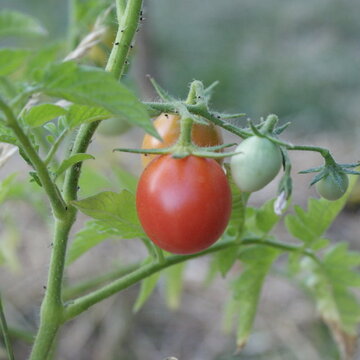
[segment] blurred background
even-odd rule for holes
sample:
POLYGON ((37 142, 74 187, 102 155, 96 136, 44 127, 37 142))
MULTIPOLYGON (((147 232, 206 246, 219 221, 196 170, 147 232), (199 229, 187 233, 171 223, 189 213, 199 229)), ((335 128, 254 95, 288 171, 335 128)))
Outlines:
MULTIPOLYGON (((290 1, 218 0, 194 1, 146 0, 144 8, 144 16, 128 71, 126 82, 146 100, 157 99, 145 75, 150 74, 168 91, 179 98, 186 95, 190 81, 197 78, 207 84, 219 80, 212 103, 213 108, 225 112, 244 112, 254 120, 272 113, 277 114, 282 123, 291 121, 292 125, 284 137, 296 143, 310 143, 330 148, 339 162, 359 161, 360 99, 360 2, 355 0, 294 0, 290 1)), ((162 360, 170 356, 185 360, 336 360, 339 355, 328 331, 317 316, 314 306, 307 294, 284 274, 282 260, 277 264, 265 285, 253 334, 247 347, 239 354, 235 354, 235 333, 225 334, 222 330, 223 307, 229 295, 227 281, 217 277, 210 286, 205 286, 208 259, 198 259, 187 266, 182 302, 176 311, 169 310, 164 302, 162 280, 149 301, 139 313, 133 315, 131 310, 139 289, 134 287, 96 306, 65 327, 62 333, 56 360, 162 360)), ((14 188, 12 196, 2 209, 0 219, 0 240, 8 251, 9 265, 0 270, 0 288, 4 295, 10 323, 31 331, 36 327, 38 307, 43 294, 50 246, 50 221, 40 190, 33 184, 27 183, 27 169, 15 155, 0 171, 0 180, 16 170, 19 186, 14 188), (25 193, 30 194, 26 202, 22 200, 25 193)), ((127 133, 117 137, 96 136, 89 153, 96 154, 96 160, 84 168, 91 175, 83 179, 80 196, 88 196, 100 190, 118 189, 112 168, 122 165, 137 176, 141 171, 139 159, 134 155, 111 154, 115 146, 138 147, 143 135, 139 129, 131 129, 127 133)), ((68 270, 68 282, 73 283, 102 272, 114 264, 129 263, 144 258, 145 250, 139 242, 109 240, 99 245, 73 264, 68 270)), ((18 10, 38 18, 48 31, 46 40, 49 44, 60 43, 67 37, 67 2, 51 0, 0 0, 0 9, 18 10)), ((348 241, 354 249, 360 250, 357 202, 341 214, 327 235, 336 241, 348 241)), ((317 154, 291 154, 294 162, 294 202, 305 205, 307 197, 316 195, 308 186, 310 175, 296 176, 297 171, 319 165, 320 159, 317 154)), ((109 52, 109 41, 104 40, 102 46, 90 53, 85 62, 100 66, 105 62, 109 52)), ((257 206, 276 194, 276 182, 255 195, 251 204, 257 206)), ((25 359, 28 349, 27 345, 19 340, 17 347, 18 359, 25 359)), ((281 240, 292 241, 280 225, 276 232, 281 240)), ((31 43, 27 44, 36 51, 41 44, 31 43)))

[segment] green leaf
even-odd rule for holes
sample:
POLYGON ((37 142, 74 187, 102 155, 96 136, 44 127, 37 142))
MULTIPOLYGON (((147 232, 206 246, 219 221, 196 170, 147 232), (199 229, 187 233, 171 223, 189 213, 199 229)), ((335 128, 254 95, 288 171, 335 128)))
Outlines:
POLYGON ((93 155, 83 153, 79 153, 71 156, 67 159, 66 159, 61 163, 59 167, 55 172, 56 177, 57 177, 67 170, 67 169, 76 164, 84 161, 90 159, 95 159, 93 155))
POLYGON ((9 268, 13 272, 18 272, 21 268, 21 263, 19 259, 18 253, 18 249, 21 238, 18 229, 16 225, 13 221, 9 221, 6 225, 5 231, 3 231, 0 241, 0 246, 1 260, 2 264, 9 268))
POLYGON ((225 333, 229 333, 232 331, 234 324, 237 319, 238 315, 239 302, 234 299, 233 297, 230 297, 227 301, 224 307, 222 324, 222 328, 223 328, 225 333))
POLYGON ((4 180, 0 181, 0 204, 4 202, 6 199, 9 193, 12 189, 12 186, 14 182, 17 175, 18 174, 14 173, 5 178, 4 180))
POLYGON ((10 128, 5 125, 5 123, 0 121, 0 142, 3 142, 15 145, 17 146, 17 140, 13 132, 10 128))
POLYGON ((165 297, 166 303, 169 308, 174 310, 179 308, 183 286, 183 275, 186 263, 181 263, 176 265, 172 266, 164 271, 165 281, 165 297))
POLYGON ((123 117, 129 122, 137 125, 143 128, 152 135, 159 137, 150 120, 145 107, 128 89, 114 78, 110 73, 98 68, 77 65, 76 63, 70 61, 50 66, 44 74, 41 85, 42 91, 51 96, 60 97, 78 104, 104 108, 112 114, 123 117))
POLYGON ((77 201, 73 201, 72 204, 85 214, 110 225, 122 232, 122 238, 126 239, 145 236, 137 216, 135 201, 135 196, 128 191, 124 190, 119 193, 109 192, 103 192, 83 200, 77 201))
POLYGON ((86 222, 85 227, 75 234, 74 239, 67 254, 66 261, 66 267, 72 263, 82 255, 97 245, 105 240, 118 237, 122 238, 122 232, 110 226, 106 223, 100 221, 93 220, 86 222))
POLYGON ((61 43, 52 43, 41 48, 31 54, 28 60, 26 67, 25 75, 31 80, 37 81, 41 80, 41 77, 44 71, 49 64, 56 61, 62 55, 63 51, 64 44, 60 42, 61 43))
POLYGON ((138 180, 138 178, 132 174, 121 167, 117 167, 113 169, 116 176, 117 182, 121 190, 127 190, 135 195, 137 186, 138 180))
POLYGON ((245 269, 241 274, 234 282, 232 286, 234 299, 239 302, 238 314, 239 312, 239 321, 237 335, 237 345, 239 349, 245 345, 248 339, 255 317, 260 296, 262 287, 265 277, 273 263, 279 254, 279 252, 275 249, 259 245, 255 245, 244 248, 240 255, 240 259, 245 263, 245 269))
POLYGON ((43 36, 47 34, 47 32, 37 20, 30 16, 19 12, 8 10, 4 10, 0 12, 0 37, 8 36, 29 37, 36 37, 43 36))
POLYGON ((109 178, 109 177, 104 176, 104 171, 103 171, 92 166, 94 163, 84 163, 82 167, 81 178, 80 176, 79 185, 80 189, 79 190, 79 196, 84 197, 92 196, 102 190, 106 189, 113 189, 113 185, 109 178))
POLYGON ((234 264, 238 257, 238 252, 232 247, 218 252, 214 255, 217 262, 218 268, 222 276, 225 277, 234 264))
POLYGON ((318 309, 322 317, 329 326, 336 338, 340 335, 343 337, 350 337, 356 335, 357 329, 360 322, 360 304, 350 289, 353 287, 360 287, 360 275, 356 268, 360 265, 360 252, 348 251, 348 243, 339 243, 329 249, 325 254, 321 265, 315 263, 310 259, 304 259, 301 264, 304 274, 303 283, 310 289, 316 300, 318 309))
POLYGON ((290 214, 285 217, 285 223, 288 230, 293 236, 301 240, 310 246, 312 242, 313 242, 323 235, 332 223, 345 204, 346 200, 342 198, 336 201, 331 202, 324 199, 318 199, 310 198, 308 202, 308 207, 307 211, 303 210, 300 206, 295 206, 295 214, 290 214))
POLYGON ((272 199, 263 204, 260 208, 256 210, 256 215, 255 213, 256 221, 256 225, 259 230, 261 230, 263 234, 268 234, 278 222, 279 222, 280 218, 274 211, 274 201, 276 201, 272 199))
POLYGON ((69 111, 67 117, 67 122, 70 129, 72 129, 84 123, 89 123, 95 121, 106 119, 111 117, 111 113, 103 108, 94 107, 83 105, 74 104, 70 106, 69 111))
POLYGON ((276 224, 280 221, 281 217, 274 213, 274 199, 271 199, 263 204, 260 208, 256 208, 246 207, 246 231, 254 235, 262 236, 266 235, 274 228, 276 224))
POLYGON ((47 122, 67 113, 65 109, 59 106, 52 104, 40 104, 42 105, 33 106, 30 110, 26 112, 23 118, 26 124, 32 127, 37 127, 41 126, 47 122))
POLYGON ((133 312, 138 312, 142 307, 148 299, 154 290, 160 275, 160 273, 156 273, 152 275, 143 280, 141 284, 140 292, 135 303, 133 307, 133 312))
POLYGON ((19 49, 10 49, 6 48, 8 49, 0 49, 0 76, 6 76, 12 73, 18 69, 21 65, 23 65, 26 59, 29 54, 29 50, 19 49))

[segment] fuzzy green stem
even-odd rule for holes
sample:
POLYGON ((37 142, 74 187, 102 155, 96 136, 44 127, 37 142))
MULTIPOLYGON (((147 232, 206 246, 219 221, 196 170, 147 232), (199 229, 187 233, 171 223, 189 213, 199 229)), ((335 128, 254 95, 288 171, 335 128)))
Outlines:
POLYGON ((40 319, 40 326, 34 342, 34 346, 31 353, 30 360, 45 359, 51 349, 51 347, 60 325, 64 307, 63 308, 62 295, 62 286, 64 267, 64 262, 66 251, 66 244, 70 230, 72 226, 74 217, 73 211, 69 209, 69 217, 63 221, 57 220, 55 224, 53 247, 53 250, 51 255, 48 279, 45 296, 41 306, 40 319))
POLYGON ((56 185, 52 180, 45 164, 41 159, 33 147, 28 137, 18 123, 16 118, 12 111, 0 97, 0 108, 6 116, 7 120, 7 124, 13 131, 22 147, 23 150, 28 157, 37 173, 43 187, 48 196, 54 215, 58 219, 63 218, 66 214, 66 207, 58 189, 56 185))
POLYGON ((153 263, 142 266, 133 272, 118 279, 87 295, 80 297, 67 306, 64 315, 63 322, 71 319, 85 311, 90 307, 120 291, 125 289, 149 276, 173 265, 192 259, 222 250, 232 247, 246 246, 255 244, 272 247, 283 251, 292 252, 299 252, 311 258, 319 264, 319 261, 314 253, 310 250, 304 249, 300 246, 288 244, 271 240, 256 238, 246 238, 239 243, 232 241, 224 242, 220 242, 209 248, 199 253, 188 255, 175 255, 166 257, 162 263, 153 263))
POLYGON ((140 263, 136 263, 131 265, 126 266, 122 266, 116 269, 109 272, 93 278, 72 286, 65 288, 63 292, 63 299, 66 301, 85 293, 90 290, 95 288, 109 281, 117 279, 135 270, 140 267, 140 263))
POLYGON ((1 297, 0 298, 0 327, 3 335, 4 343, 6 348, 7 354, 9 360, 14 360, 14 357, 12 345, 9 334, 9 332, 4 312, 1 297))
MULTIPOLYGON (((207 119, 213 123, 235 134, 242 138, 246 138, 253 135, 251 132, 243 130, 231 124, 224 121, 219 117, 216 116, 207 109, 206 109, 202 103, 194 105, 186 105, 187 110, 192 113, 200 116, 207 119)), ((160 112, 167 112, 172 113, 177 109, 174 109, 174 105, 171 103, 143 102, 148 107, 150 111, 154 109, 160 112)))
POLYGON ((273 134, 272 133, 275 127, 278 122, 278 118, 276 115, 272 114, 266 118, 266 119, 264 123, 261 127, 261 133, 265 135, 269 134, 273 134))
POLYGON ((8 328, 10 336, 14 338, 19 339, 23 341, 28 344, 32 344, 34 340, 34 336, 33 333, 30 332, 23 329, 22 329, 11 327, 8 328))
POLYGON ((117 0, 117 10, 119 25, 114 44, 106 67, 106 71, 111 72, 117 79, 121 77, 123 73, 127 57, 135 34, 137 30, 142 4, 142 0, 129 0, 124 13, 122 13, 123 7, 123 0, 117 0))
MULTIPOLYGON (((77 199, 77 191, 81 168, 81 164, 76 164, 69 169, 66 173, 63 188, 64 198, 67 204, 67 215, 64 221, 57 221, 55 228, 55 236, 48 277, 48 281, 47 290, 41 307, 40 324, 31 355, 30 360, 41 360, 46 358, 50 351, 55 338, 60 326, 64 319, 63 313, 62 296, 62 284, 66 251, 69 232, 76 218, 76 209, 69 204, 73 200, 77 199)), ((106 70, 110 72, 118 79, 122 75, 127 54, 132 40, 137 28, 142 0, 128 0, 125 12, 119 21, 119 28, 116 40, 107 65, 106 70)), ((71 153, 73 154, 86 152, 93 135, 100 121, 89 123, 81 126, 75 140, 71 153)), ((121 13, 120 6, 123 6, 124 2, 120 0, 117 0, 117 14, 121 13)))
POLYGON ((189 117, 185 117, 187 118, 182 118, 180 122, 180 134, 179 139, 177 143, 177 145, 183 147, 190 146, 192 143, 192 137, 191 139, 193 120, 189 117))
POLYGON ((58 149, 61 143, 65 137, 68 131, 66 128, 59 136, 54 143, 50 149, 44 161, 45 164, 47 165, 52 161, 53 157, 58 149))

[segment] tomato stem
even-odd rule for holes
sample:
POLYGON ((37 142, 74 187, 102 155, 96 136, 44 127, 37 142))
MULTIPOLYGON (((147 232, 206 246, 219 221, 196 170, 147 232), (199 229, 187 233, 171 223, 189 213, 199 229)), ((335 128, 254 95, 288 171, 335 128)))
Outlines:
POLYGON ((12 344, 10 338, 9 331, 6 320, 3 308, 1 296, 0 299, 0 326, 3 336, 5 346, 7 354, 9 360, 14 360, 14 356, 12 344))
MULTIPOLYGON (((76 218, 76 209, 69 203, 77 198, 77 191, 81 170, 81 164, 73 165, 66 173, 63 187, 64 199, 67 204, 63 203, 60 193, 51 179, 44 164, 39 158, 22 130, 11 115, 9 122, 15 133, 24 145, 28 156, 34 165, 51 202, 56 218, 53 246, 50 263, 46 293, 41 306, 40 325, 29 360, 46 359, 51 351, 52 345, 63 320, 62 284, 66 251, 69 233, 76 218)), ((123 13, 124 0, 116 0, 117 14, 122 17, 118 19, 119 25, 116 39, 110 55, 106 70, 114 75, 118 79, 122 76, 129 49, 138 26, 142 0, 128 0, 124 14, 123 13)), ((71 154, 82 153, 86 152, 93 135, 100 122, 99 120, 89 124, 83 124, 80 128, 72 147, 71 154)), ((0 107, 9 113, 0 100, 0 107)))
POLYGON ((132 272, 100 288, 69 303, 65 311, 63 321, 67 321, 82 313, 90 307, 120 291, 125 289, 138 282, 166 268, 186 261, 192 259, 203 256, 232 247, 240 247, 252 245, 261 245, 270 247, 288 252, 293 252, 300 253, 310 258, 321 267, 321 262, 311 250, 305 249, 301 246, 260 238, 244 238, 240 243, 233 241, 229 241, 219 242, 207 249, 198 253, 187 255, 173 255, 165 257, 163 263, 158 262, 144 265, 132 272))
POLYGON ((55 217, 59 219, 63 218, 66 214, 66 207, 59 190, 56 185, 52 180, 46 165, 42 160, 34 148, 29 139, 19 124, 11 108, 0 98, 0 108, 6 116, 8 126, 12 129, 28 158, 35 169, 43 187, 47 194, 55 217))

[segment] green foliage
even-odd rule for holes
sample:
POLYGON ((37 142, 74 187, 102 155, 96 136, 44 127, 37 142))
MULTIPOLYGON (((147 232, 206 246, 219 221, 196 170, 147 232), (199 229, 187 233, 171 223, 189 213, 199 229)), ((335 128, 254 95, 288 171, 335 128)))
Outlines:
POLYGON ((17 139, 16 138, 12 130, 8 127, 6 125, 4 122, 0 121, 0 142, 9 143, 9 144, 18 145, 17 139))
POLYGON ((78 201, 73 201, 72 204, 85 214, 95 219, 103 221, 102 223, 114 228, 121 232, 123 238, 132 238, 145 236, 138 219, 135 206, 135 198, 133 194, 126 190, 124 190, 119 193, 109 192, 103 192, 85 199, 78 201))
POLYGON ((40 37, 45 36, 47 32, 37 20, 30 16, 17 12, 8 10, 4 10, 0 12, 0 37, 11 37, 15 36, 20 37, 40 37))
POLYGON ((185 263, 180 263, 169 268, 164 271, 165 283, 165 299, 167 306, 171 309, 175 310, 180 306, 182 290, 183 290, 183 278, 185 267, 185 263))
MULTIPOLYGON (((38 88, 48 95, 58 97, 77 103, 85 105, 103 107, 111 113, 125 118, 130 122, 142 127, 152 135, 157 136, 148 116, 145 108, 141 103, 125 86, 120 83, 110 74, 102 70, 96 68, 81 66, 69 61, 59 64, 55 64, 49 67, 44 73, 38 88)), ((95 115, 91 114, 91 118, 95 115)))
POLYGON ((247 234, 250 234, 264 236, 270 233, 270 232, 281 219, 278 215, 275 214, 274 209, 274 200, 269 200, 263 204, 260 208, 256 208, 246 207, 246 228, 247 234))
POLYGON ((93 155, 80 153, 79 154, 75 154, 64 160, 63 161, 55 172, 56 177, 60 176, 63 173, 69 168, 74 165, 89 159, 95 159, 93 155))
POLYGON ((302 270, 304 270, 306 275, 303 279, 304 284, 310 289, 316 301, 318 309, 325 321, 330 325, 336 324, 338 330, 351 335, 355 335, 360 321, 360 304, 350 289, 352 287, 360 287, 360 275, 356 269, 360 264, 360 252, 348 251, 348 244, 344 243, 340 243, 328 248, 320 264, 315 264, 310 260, 307 259, 302 262, 302 270))
POLYGON ((0 76, 6 76, 11 74, 15 71, 22 65, 24 64, 29 54, 29 50, 19 49, 0 49, 0 76))
POLYGON ((84 123, 88 123, 100 120, 105 119, 111 116, 111 113, 103 108, 97 107, 92 107, 84 105, 73 104, 69 108, 67 118, 67 122, 70 129, 76 128, 78 126, 84 123))
POLYGON ((73 204, 75 206, 85 214, 92 217, 97 220, 88 221, 83 229, 76 234, 69 250, 67 257, 67 266, 79 257, 101 242, 111 238, 128 239, 145 236, 143 232, 137 217, 135 206, 135 199, 133 194, 126 190, 124 190, 119 193, 109 192, 103 192, 80 201, 74 201, 73 204))
MULTIPOLYGON (((285 217, 285 224, 290 234, 304 242, 309 247, 315 246, 315 250, 319 244, 318 241, 332 223, 336 217, 343 208, 347 200, 347 196, 344 196, 336 201, 328 201, 324 199, 318 199, 310 198, 308 201, 307 211, 303 210, 300 206, 294 205, 295 214, 290 214, 285 217)), ((353 176, 350 179, 350 185, 347 194, 349 194, 354 186, 357 177, 353 176)))
POLYGON ((34 106, 28 111, 24 114, 23 119, 25 123, 31 127, 37 127, 41 126, 50 121, 62 115, 64 115, 68 112, 62 107, 57 105, 51 104, 43 104, 34 106))
MULTIPOLYGON (((146 237, 136 214, 135 197, 138 178, 117 164, 104 167, 101 161, 80 163, 95 158, 86 151, 98 121, 113 118, 138 126, 154 136, 158 136, 149 118, 149 112, 175 110, 163 103, 145 105, 120 81, 110 73, 98 68, 83 65, 70 61, 60 62, 66 55, 94 26, 95 21, 112 2, 108 0, 76 0, 68 42, 49 43, 45 41, 46 32, 38 21, 27 15, 5 10, 0 12, 0 37, 4 38, 5 44, 14 37, 18 40, 30 40, 25 47, 0 49, 0 141, 16 145, 21 155, 31 167, 30 176, 41 188, 10 175, 0 182, 0 202, 23 199, 28 202, 48 221, 49 212, 41 194, 45 191, 56 216, 55 239, 49 275, 50 285, 43 305, 45 309, 55 298, 56 307, 61 294, 63 261, 68 266, 99 244, 109 239, 142 239, 151 255, 138 264, 131 264, 131 270, 123 277, 98 276, 108 280, 95 282, 99 288, 83 297, 76 298, 61 309, 65 317, 70 312, 68 319, 118 291, 141 281, 140 293, 134 305, 134 311, 141 309, 152 293, 161 278, 166 302, 171 309, 179 308, 184 282, 184 271, 187 260, 204 254, 194 254, 186 256, 163 254, 146 237), (67 235, 76 219, 76 209, 93 219, 85 222, 83 228, 74 234, 70 247, 66 249, 67 235), (62 194, 72 192, 74 201, 68 202, 62 194)), ((218 274, 230 277, 232 296, 227 308, 226 327, 230 328, 237 317, 237 344, 240 349, 246 343, 253 325, 265 280, 277 258, 285 252, 289 253, 289 276, 298 277, 313 296, 320 314, 342 346, 350 337, 355 337, 360 318, 360 306, 353 289, 360 286, 360 253, 349 250, 346 243, 332 243, 326 232, 345 204, 346 196, 332 203, 325 200, 309 199, 307 210, 295 205, 293 214, 286 215, 285 224, 289 233, 301 241, 299 245, 278 242, 271 232, 282 218, 274 213, 274 199, 257 208, 247 206, 248 194, 242 193, 232 183, 230 171, 227 167, 233 198, 231 219, 223 236, 208 252, 213 254, 210 270, 211 278, 218 274)), ((233 57, 227 63, 225 77, 234 78, 232 67, 241 63, 239 82, 232 86, 249 88, 243 80, 249 75, 252 90, 260 91, 263 95, 260 100, 254 100, 254 91, 243 92, 242 105, 250 106, 250 111, 260 111, 278 97, 283 97, 283 91, 288 82, 269 70, 277 58, 272 56, 277 50, 268 45, 268 38, 264 40, 267 64, 258 72, 260 58, 255 60, 244 42, 246 35, 228 33, 227 41, 218 42, 232 49, 235 42, 245 48, 240 62, 233 57), (253 81, 264 71, 272 76, 268 77, 261 76, 259 82, 253 81)), ((14 219, 1 211, 0 263, 16 271, 20 266, 17 253, 20 237, 14 219)), ((196 119, 206 117, 207 103, 211 87, 201 91, 203 97, 194 95, 194 103, 190 106, 171 97, 153 81, 162 99, 166 102, 171 101, 187 115, 196 119)), ((251 128, 236 127, 241 123, 220 112, 209 110, 208 117, 229 130, 233 124, 238 131, 233 133, 246 137, 251 128)), ((46 336, 61 325, 42 318, 52 311, 43 311, 41 321, 46 336)), ((213 77, 219 57, 210 57, 201 71, 213 77)), ((177 69, 167 77, 175 88, 183 78, 177 69)), ((291 110, 307 112, 310 108, 285 104, 285 112, 291 110)), ((113 9, 109 9, 106 25, 115 23, 113 9)), ((178 50, 171 52, 171 47, 166 49, 169 56, 182 56, 178 50)), ((212 24, 214 39, 224 38, 212 24)), ((176 64, 167 58, 166 74, 176 64)), ((275 20, 279 9, 268 5, 275 20)), ((138 10, 132 22, 134 30, 138 25, 138 10)), ((323 149, 313 147, 304 149, 317 151, 324 157, 323 149)), ((239 94, 239 89, 228 86, 232 94, 239 94)), ((226 106, 229 96, 224 96, 222 105, 226 106)), ((249 10, 254 2, 244 1, 249 10)), ((178 11, 184 5, 173 4, 178 11)), ((196 81, 198 88, 203 88, 202 82, 196 81)), ((283 143, 284 149, 295 150, 283 143)), ((248 16, 246 10, 239 17, 248 16)), ((227 7, 219 2, 215 6, 227 7)), ((300 73, 293 73, 296 80, 300 73)))
POLYGON ((244 269, 239 277, 235 279, 232 285, 234 299, 237 303, 239 320, 237 334, 237 344, 238 348, 242 348, 246 343, 250 333, 255 317, 263 283, 268 272, 272 264, 279 255, 279 251, 260 245, 250 246, 240 252, 240 259, 244 265, 244 269))
POLYGON ((160 276, 160 272, 155 274, 148 277, 144 280, 142 281, 139 294, 135 303, 133 307, 133 312, 137 312, 141 309, 155 289, 157 282, 160 276))
POLYGON ((86 223, 83 229, 76 233, 67 254, 66 263, 67 266, 74 262, 74 261, 100 243, 106 240, 113 238, 123 238, 123 232, 114 227, 112 227, 102 221, 96 220, 91 220, 86 223))

